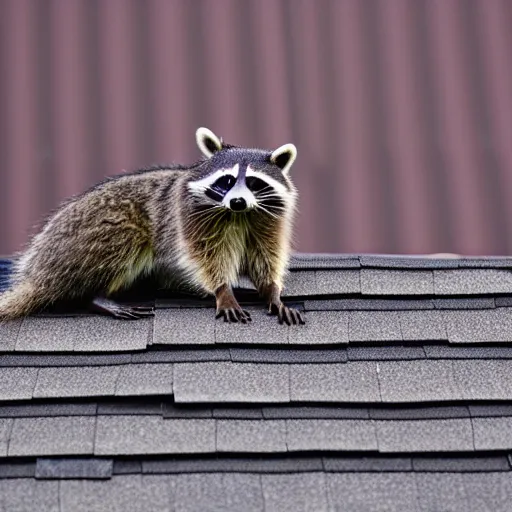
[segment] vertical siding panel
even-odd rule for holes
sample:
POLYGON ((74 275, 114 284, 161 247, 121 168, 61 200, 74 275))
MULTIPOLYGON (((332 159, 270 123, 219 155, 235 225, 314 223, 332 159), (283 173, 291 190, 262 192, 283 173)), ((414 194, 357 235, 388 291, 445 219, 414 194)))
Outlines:
POLYGON ((512 209, 512 202, 509 197, 512 190, 512 80, 510 27, 503 8, 505 3, 498 1, 491 2, 484 0, 479 0, 477 4, 480 34, 480 41, 484 55, 483 61, 484 73, 482 74, 487 97, 490 105, 490 118, 492 127, 493 137, 491 144, 501 165, 501 172, 500 176, 501 186, 500 190, 504 200, 506 231, 502 231, 496 234, 506 241, 506 253, 512 253, 512 235, 511 231, 512 209))
POLYGON ((52 24, 52 52, 54 64, 53 109, 54 122, 55 152, 54 164, 58 178, 56 183, 58 197, 62 199, 79 192, 86 186, 89 169, 88 156, 91 150, 87 147, 86 122, 87 100, 84 32, 86 28, 83 22, 84 14, 84 3, 76 0, 54 0, 50 3, 52 24))
MULTIPOLYGON (((239 128, 245 124, 250 124, 252 120, 246 119, 239 115, 242 110, 240 71, 237 56, 237 46, 242 42, 237 39, 234 27, 241 21, 236 18, 235 4, 237 0, 206 0, 201 12, 204 46, 204 66, 207 79, 203 86, 203 92, 209 103, 209 110, 213 124, 209 127, 228 142, 236 144, 241 144, 239 128)), ((250 144, 250 140, 244 143, 250 144)), ((252 144, 256 143, 253 139, 252 144)))
POLYGON ((461 31, 460 4, 455 2, 440 0, 432 0, 426 4, 429 18, 431 40, 438 68, 436 75, 440 117, 440 131, 444 150, 447 160, 447 169, 450 179, 449 186, 458 228, 454 234, 454 249, 458 252, 472 255, 491 245, 490 226, 484 222, 485 201, 479 185, 479 173, 483 171, 477 167, 475 150, 476 140, 470 113, 471 105, 467 83, 468 78, 467 71, 464 67, 464 49, 461 31))
POLYGON ((306 250, 332 252, 340 245, 341 234, 338 211, 339 207, 338 185, 340 171, 335 164, 338 154, 337 133, 327 130, 337 125, 329 120, 329 107, 326 96, 331 91, 326 82, 330 80, 328 64, 323 55, 333 55, 330 51, 332 42, 328 31, 330 27, 322 27, 321 10, 328 10, 330 6, 326 0, 315 3, 304 0, 287 2, 286 18, 288 23, 293 67, 289 79, 293 80, 289 93, 293 92, 292 115, 294 136, 299 149, 299 158, 294 178, 301 194, 300 203, 300 236, 304 235, 306 241, 306 250))
POLYGON ((373 159, 370 153, 372 148, 368 146, 370 123, 368 79, 362 36, 362 15, 360 2, 346 1, 333 1, 332 28, 333 38, 338 52, 337 59, 332 62, 332 72, 339 87, 337 100, 332 99, 332 114, 339 119, 343 136, 340 142, 342 148, 341 161, 336 164, 342 171, 342 187, 339 192, 341 213, 342 229, 350 235, 347 243, 352 252, 376 252, 386 245, 380 226, 386 221, 385 214, 381 209, 379 190, 372 176, 379 171, 372 166, 373 159))
POLYGON ((101 48, 100 61, 102 120, 104 127, 104 136, 106 140, 105 153, 107 173, 116 174, 125 169, 130 169, 143 162, 138 162, 138 145, 135 112, 133 106, 137 100, 136 96, 133 40, 131 36, 134 24, 133 9, 133 0, 110 0, 99 3, 99 36, 101 48))
POLYGON ((8 1, 5 14, 8 21, 5 27, 6 37, 9 42, 7 51, 8 73, 2 77, 5 87, 5 93, 8 99, 4 115, 9 121, 9 128, 6 134, 6 168, 9 170, 5 185, 8 192, 8 208, 11 213, 8 217, 12 227, 8 244, 11 250, 19 250, 27 239, 27 234, 37 219, 35 208, 39 191, 34 186, 34 175, 38 165, 37 144, 36 87, 35 64, 34 11, 32 2, 28 0, 8 1))
POLYGON ((151 28, 149 32, 149 51, 151 60, 149 84, 152 101, 150 106, 154 123, 154 160, 159 162, 176 161, 185 161, 191 157, 191 148, 193 144, 194 128, 188 111, 190 102, 189 85, 187 78, 187 64, 188 58, 185 33, 188 29, 184 22, 184 12, 185 4, 180 0, 149 0, 148 20, 151 28))
POLYGON ((388 138, 393 158, 393 166, 394 180, 389 185, 394 187, 394 196, 397 207, 402 251, 409 253, 427 253, 433 242, 432 227, 429 221, 429 206, 434 198, 428 196, 427 178, 429 170, 424 166, 425 160, 422 129, 418 109, 418 99, 414 86, 413 76, 411 23, 408 8, 410 4, 409 0, 386 0, 382 5, 382 36, 383 59, 385 67, 384 79, 381 86, 386 96, 386 117, 388 138))

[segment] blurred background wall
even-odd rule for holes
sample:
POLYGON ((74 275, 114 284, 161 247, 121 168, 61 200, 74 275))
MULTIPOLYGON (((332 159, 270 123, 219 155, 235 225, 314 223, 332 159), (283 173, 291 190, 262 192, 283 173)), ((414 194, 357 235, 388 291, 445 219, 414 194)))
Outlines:
POLYGON ((346 252, 512 254, 512 2, 508 0, 0 0, 0 255, 19 250, 37 222, 67 196, 77 193, 106 176, 155 162, 192 162, 199 157, 193 138, 196 127, 205 125, 234 144, 272 148, 291 141, 299 147, 299 157, 292 172, 301 195, 296 244, 300 251, 346 252))

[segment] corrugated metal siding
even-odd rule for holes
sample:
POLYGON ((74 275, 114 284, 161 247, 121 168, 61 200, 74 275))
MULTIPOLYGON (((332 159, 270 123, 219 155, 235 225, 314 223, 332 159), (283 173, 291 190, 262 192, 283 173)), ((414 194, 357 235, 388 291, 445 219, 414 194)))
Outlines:
POLYGON ((20 249, 35 223, 64 197, 79 192, 105 175, 157 161, 195 161, 194 130, 204 124, 234 143, 272 148, 292 140, 299 147, 299 158, 293 172, 301 194, 301 212, 297 228, 298 248, 303 251, 508 254, 512 253, 512 147, 512 2, 505 0, 0 0, 0 254, 20 249))

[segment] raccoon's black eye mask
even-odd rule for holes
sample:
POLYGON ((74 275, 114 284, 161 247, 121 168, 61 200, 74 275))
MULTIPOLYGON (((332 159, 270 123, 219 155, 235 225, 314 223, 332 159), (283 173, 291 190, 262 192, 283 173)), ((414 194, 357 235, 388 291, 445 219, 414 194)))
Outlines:
POLYGON ((246 178, 246 184, 249 190, 250 190, 255 193, 261 192, 262 190, 270 188, 268 184, 263 180, 259 178, 251 176, 246 178))
POLYGON ((236 182, 236 178, 231 175, 224 175, 218 179, 206 190, 205 194, 210 198, 217 201, 221 201, 228 191, 234 186, 236 182))

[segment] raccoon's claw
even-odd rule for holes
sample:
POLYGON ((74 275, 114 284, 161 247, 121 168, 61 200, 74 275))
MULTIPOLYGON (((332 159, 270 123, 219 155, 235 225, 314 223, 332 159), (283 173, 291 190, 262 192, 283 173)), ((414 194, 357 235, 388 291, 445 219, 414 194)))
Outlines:
POLYGON ((269 313, 278 316, 278 320, 281 325, 285 323, 290 326, 291 325, 301 325, 305 324, 304 318, 301 312, 294 308, 290 308, 282 303, 278 305, 272 304, 270 307, 269 313))
POLYGON ((128 306, 119 304, 109 299, 101 298, 95 298, 92 303, 92 309, 96 312, 109 315, 117 319, 132 320, 146 318, 154 316, 154 308, 145 306, 128 306))
POLYGON ((223 317, 225 322, 236 323, 240 322, 245 324, 252 321, 250 313, 246 310, 235 308, 223 308, 217 310, 216 319, 223 317))

